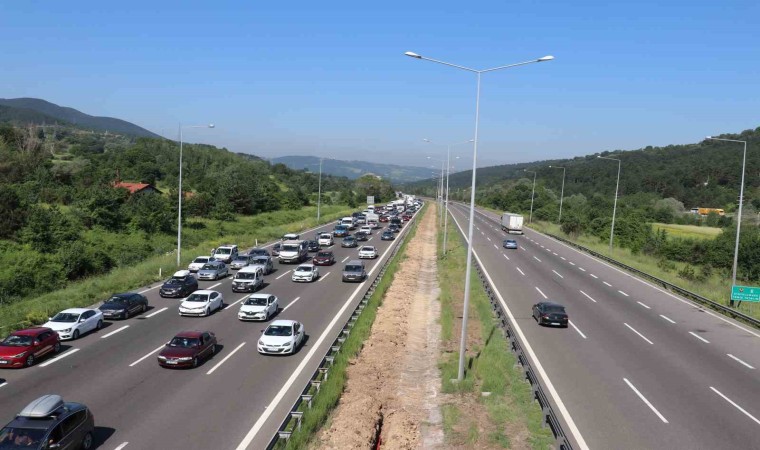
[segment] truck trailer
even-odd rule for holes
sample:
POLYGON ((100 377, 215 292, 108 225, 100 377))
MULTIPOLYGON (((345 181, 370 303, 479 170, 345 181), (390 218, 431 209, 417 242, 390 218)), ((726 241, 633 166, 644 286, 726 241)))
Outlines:
POLYGON ((502 214, 501 221, 501 229, 509 234, 523 234, 523 215, 506 212, 502 214))

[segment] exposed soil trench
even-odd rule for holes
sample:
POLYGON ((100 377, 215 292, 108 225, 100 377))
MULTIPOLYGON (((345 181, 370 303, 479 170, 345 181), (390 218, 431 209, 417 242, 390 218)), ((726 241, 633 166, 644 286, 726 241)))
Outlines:
POLYGON ((414 238, 407 247, 405 260, 401 263, 379 309, 369 337, 358 357, 353 360, 348 368, 346 388, 328 423, 315 440, 313 448, 326 449, 363 449, 374 448, 393 449, 438 448, 443 446, 442 420, 439 406, 441 382, 437 365, 439 356, 439 318, 440 310, 436 260, 436 212, 434 208, 427 208, 414 238))

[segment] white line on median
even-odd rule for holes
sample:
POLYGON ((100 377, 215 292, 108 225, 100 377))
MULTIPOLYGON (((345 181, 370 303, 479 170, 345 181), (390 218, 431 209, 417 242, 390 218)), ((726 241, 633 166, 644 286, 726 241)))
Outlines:
POLYGON ((688 333, 700 340, 704 342, 709 344, 711 342, 706 339, 693 332, 690 332, 688 333))
POLYGON ((322 275, 318 278, 317 282, 319 282, 324 279, 328 276, 329 276, 331 272, 327 272, 326 274, 322 275))
POLYGON ((605 281, 603 281, 603 284, 608 285, 606 286, 610 287, 613 286, 609 283, 605 281))
POLYGON ((629 297, 629 295, 623 291, 622 290, 618 290, 619 293, 627 297, 629 297))
POLYGON ((517 271, 519 271, 524 277, 525 273, 518 267, 515 267, 517 271))
POLYGON ((149 353, 130 364, 129 367, 132 367, 136 365, 154 354, 165 347, 162 345, 157 348, 153 350, 149 353))
POLYGON ((55 362, 79 351, 81 349, 77 348, 72 348, 72 349, 65 352, 56 357, 45 362, 39 365, 39 367, 44 367, 54 363, 55 362))
POLYGON ((677 323, 676 322, 666 316, 665 316, 661 314, 660 313, 660 317, 661 317, 666 320, 673 324, 677 323))
POLYGON ((123 443, 116 447, 114 450, 123 450, 128 444, 128 442, 123 442, 123 443))
POLYGON ((130 325, 126 325, 122 327, 109 333, 108 333, 101 337, 103 339, 107 338, 115 334, 128 328, 129 328, 130 325))
POLYGON ((279 276, 275 278, 278 280, 288 274, 291 270, 290 269, 288 270, 279 276))
POLYGON ((231 357, 241 348, 247 343, 243 342, 233 350, 224 358, 206 373, 208 375, 212 374, 212 373, 231 357))
POLYGON ((661 413, 645 398, 627 378, 624 378, 625 383, 629 386, 646 405, 665 423, 669 423, 661 413))
POLYGON ((596 279, 598 279, 598 276, 594 275, 595 274, 590 274, 590 276, 596 279))
POLYGON ((727 356, 728 356, 746 367, 750 369, 754 369, 754 367, 735 356, 731 354, 727 354, 727 356))
POLYGON ((283 312, 288 309, 288 308, 294 304, 299 300, 301 299, 300 295, 299 297, 297 297, 293 300, 280 311, 283 312))
POLYGON ((647 305, 639 301, 636 302, 641 305, 643 307, 647 309, 651 309, 652 308, 647 305))
POLYGON ((580 292, 586 297, 592 301, 596 303, 597 301, 590 296, 588 294, 581 290, 580 292))
POLYGON ((545 299, 549 298, 537 287, 534 288, 542 295, 544 299, 545 299))
POLYGON ((539 262, 541 262, 541 260, 535 256, 532 257, 537 260, 539 262))
POLYGON ((736 403, 716 389, 714 387, 710 386, 711 391, 712 390, 719 395, 725 400, 755 422, 760 425, 760 421, 736 403))
POLYGON ((152 313, 144 317, 146 318, 150 318, 168 309, 168 307, 165 307, 152 313))
POLYGON ((561 278, 565 278, 555 270, 552 270, 555 274, 561 278))
POLYGON ((652 345, 654 345, 653 342, 648 339, 642 334, 626 323, 624 323, 624 325, 634 332, 647 342, 652 345))
POLYGON ((578 329, 578 328, 572 321, 568 320, 568 321, 573 328, 580 334, 583 339, 587 339, 586 335, 578 329))

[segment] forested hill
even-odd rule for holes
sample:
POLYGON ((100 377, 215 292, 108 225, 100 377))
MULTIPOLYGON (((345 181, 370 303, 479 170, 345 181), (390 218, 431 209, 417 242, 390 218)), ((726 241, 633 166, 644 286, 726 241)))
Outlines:
MULTIPOLYGON (((624 196, 639 193, 651 193, 663 198, 675 198, 688 207, 701 206, 731 209, 736 205, 741 175, 743 145, 736 143, 704 140, 698 143, 657 147, 648 147, 638 150, 605 152, 568 159, 551 160, 478 168, 477 177, 478 191, 484 192, 497 188, 507 188, 520 179, 532 179, 532 174, 526 173, 525 169, 538 172, 537 183, 560 193, 563 170, 548 167, 553 166, 566 167, 567 173, 565 196, 580 194, 590 197, 596 193, 615 193, 617 165, 614 161, 599 159, 597 155, 621 159, 620 195, 624 196)), ((745 198, 760 201, 760 127, 737 134, 728 134, 715 137, 748 141, 745 198)), ((450 175, 450 187, 452 192, 470 188, 471 170, 450 175)), ((429 181, 409 184, 406 190, 425 190, 433 192, 435 181, 429 181)))

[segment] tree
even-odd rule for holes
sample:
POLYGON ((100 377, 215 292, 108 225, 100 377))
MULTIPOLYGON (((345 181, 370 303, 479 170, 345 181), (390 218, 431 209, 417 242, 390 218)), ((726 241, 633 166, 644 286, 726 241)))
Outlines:
POLYGON ((130 226, 132 229, 142 231, 150 234, 160 232, 167 233, 173 231, 173 223, 174 215, 168 201, 163 197, 159 195, 148 193, 139 193, 131 196, 125 205, 124 210, 127 215, 130 216, 130 226))
POLYGON ((129 195, 127 189, 116 189, 109 186, 97 186, 82 193, 82 199, 77 205, 80 216, 84 225, 91 228, 95 226, 100 226, 108 230, 115 231, 123 229, 128 221, 124 219, 121 209, 129 195))
POLYGON ((10 186, 0 184, 0 217, 3 217, 0 221, 0 238, 7 239, 12 237, 18 230, 22 228, 25 222, 27 213, 15 189, 10 186))
POLYGON ((49 208, 36 206, 32 207, 29 213, 27 223, 21 233, 22 242, 29 244, 35 250, 42 253, 52 253, 58 250, 62 244, 77 240, 80 236, 79 229, 72 219, 62 213, 55 204, 49 208))

